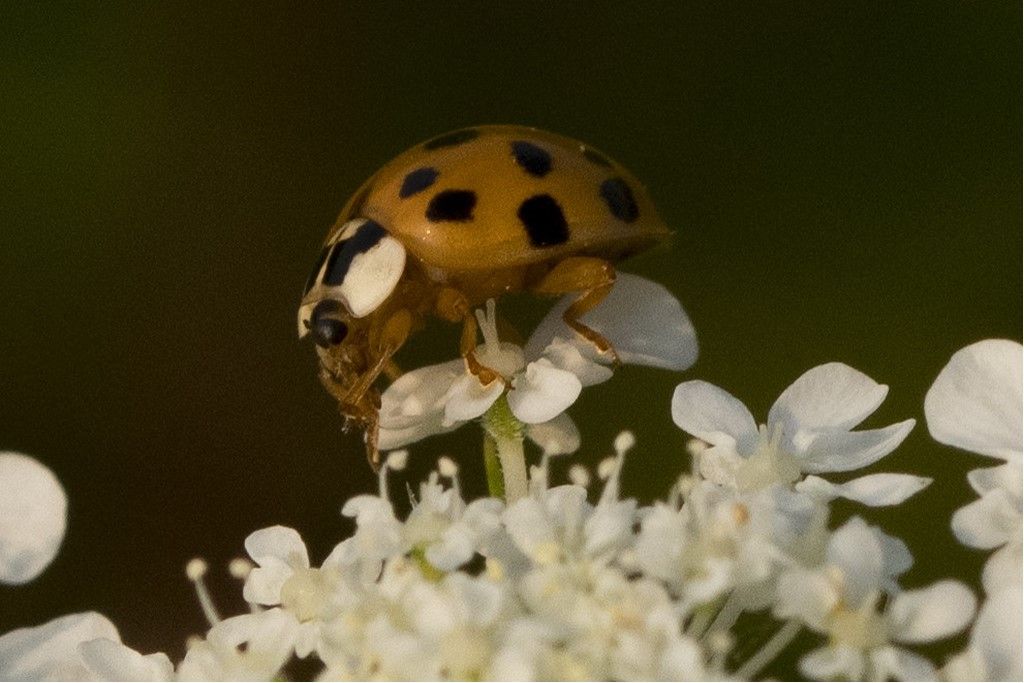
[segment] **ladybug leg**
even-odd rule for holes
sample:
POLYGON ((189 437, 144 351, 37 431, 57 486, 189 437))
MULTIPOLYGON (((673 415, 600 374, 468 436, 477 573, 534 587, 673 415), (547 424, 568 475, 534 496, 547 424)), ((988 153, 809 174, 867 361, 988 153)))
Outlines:
POLYGON ((371 334, 371 348, 375 350, 376 359, 348 391, 342 402, 358 406, 362 399, 382 372, 389 375, 398 368, 391 359, 406 341, 412 328, 413 316, 407 309, 400 309, 389 316, 380 327, 371 334))
POLYGON ((389 381, 393 382, 403 375, 404 373, 398 365, 393 359, 389 358, 386 362, 383 368, 383 372, 389 381))
POLYGON ((468 370, 484 385, 488 385, 500 377, 499 373, 479 362, 476 357, 475 350, 477 346, 477 322, 467 299, 464 294, 454 288, 446 287, 438 295, 435 308, 440 317, 451 322, 457 322, 461 320, 463 326, 460 341, 460 353, 466 363, 468 370))
POLYGON ((380 471, 380 455, 378 447, 379 433, 379 412, 380 398, 376 391, 366 395, 367 404, 364 408, 364 437, 367 460, 374 472, 380 471))
POLYGON ((558 263, 533 289, 534 292, 544 295, 559 295, 580 292, 579 297, 563 312, 563 319, 566 324, 594 345, 601 354, 611 354, 614 363, 619 364, 619 358, 612 345, 604 336, 579 321, 580 317, 594 308, 606 297, 613 287, 616 276, 614 266, 608 261, 592 257, 570 257, 558 263))

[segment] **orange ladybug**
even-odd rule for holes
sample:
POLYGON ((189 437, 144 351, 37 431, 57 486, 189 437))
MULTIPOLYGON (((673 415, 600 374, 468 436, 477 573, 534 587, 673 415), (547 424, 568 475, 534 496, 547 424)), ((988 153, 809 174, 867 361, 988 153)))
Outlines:
POLYGON ((383 374, 393 380, 402 374, 391 358, 429 315, 462 324, 460 351, 469 368, 485 385, 499 377, 475 358, 476 326, 473 310, 488 299, 521 290, 549 296, 579 293, 562 317, 571 328, 614 358, 610 342, 578 320, 606 297, 616 279, 613 263, 659 242, 670 234, 641 184, 625 168, 586 144, 530 127, 503 125, 466 128, 442 135, 407 150, 370 177, 345 206, 328 235, 304 290, 298 314, 300 337, 311 336, 316 344, 322 383, 337 400, 347 428, 353 424, 364 428, 368 459, 375 468, 378 464, 377 440, 380 394, 374 383, 383 374))

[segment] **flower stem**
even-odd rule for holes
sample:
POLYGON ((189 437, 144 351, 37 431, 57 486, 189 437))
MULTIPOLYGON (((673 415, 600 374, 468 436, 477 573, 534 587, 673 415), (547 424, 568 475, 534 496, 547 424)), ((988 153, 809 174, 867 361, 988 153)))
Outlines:
MULTIPOLYGON (((497 469, 501 472, 502 484, 501 488, 507 503, 511 503, 525 496, 528 490, 527 476, 523 443, 523 424, 513 415, 503 393, 484 415, 483 424, 485 435, 484 447, 485 453, 485 464, 487 468, 489 489, 493 494, 496 489, 496 481, 492 482, 493 458, 488 458, 489 447, 488 440, 492 441, 497 460, 497 469)), ((498 479, 495 473, 493 479, 498 479)))
POLYGON ((489 494, 491 497, 504 499, 505 495, 505 490, 501 464, 498 458, 497 444, 494 438, 490 434, 485 431, 483 435, 483 453, 489 494))
POLYGON ((743 611, 743 601, 741 596, 737 590, 733 590, 723 604, 711 624, 701 635, 705 639, 711 634, 721 631, 729 631, 736 622, 743 611))
POLYGON ((749 658, 733 675, 733 680, 751 680, 766 666, 773 661, 801 630, 801 623, 795 620, 790 620, 783 625, 762 647, 759 651, 749 658))

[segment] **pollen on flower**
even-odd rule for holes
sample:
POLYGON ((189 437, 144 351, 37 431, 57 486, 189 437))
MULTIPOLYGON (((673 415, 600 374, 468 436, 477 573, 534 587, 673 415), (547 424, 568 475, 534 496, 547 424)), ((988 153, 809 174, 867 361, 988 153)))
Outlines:
POLYGON ((693 457, 699 457, 703 452, 709 448, 709 445, 705 442, 699 439, 693 438, 686 443, 686 451, 693 457))
POLYGON ((722 630, 716 630, 708 635, 707 640, 707 644, 710 651, 716 655, 722 655, 726 654, 732 649, 734 642, 734 637, 730 632, 722 630))
POLYGON ((614 441, 614 448, 618 454, 622 454, 631 449, 635 446, 636 442, 634 434, 629 431, 621 431, 614 441))
POLYGON ((602 481, 606 480, 614 473, 617 466, 617 459, 614 457, 609 457, 604 459, 598 464, 597 471, 598 476, 602 481))
POLYGON ((186 564, 185 571, 186 575, 191 582, 196 582, 203 578, 208 571, 208 563, 203 559, 198 557, 192 559, 186 564))
POLYGON ((443 456, 438 459, 438 470, 441 476, 451 479, 455 477, 458 473, 459 469, 454 460, 447 456, 443 456))
POLYGON ((737 503, 732 508, 732 515, 735 522, 739 525, 746 524, 750 518, 750 513, 748 507, 745 505, 737 503))
POLYGON ((407 466, 409 451, 403 449, 389 453, 386 460, 386 464, 388 468, 394 471, 401 471, 407 466))
POLYGON ((242 580, 246 579, 254 567, 253 563, 247 559, 238 557, 231 560, 228 565, 228 571, 231 576, 237 579, 242 580))
POLYGON ((584 466, 579 464, 575 464, 570 467, 568 474, 569 480, 575 485, 585 488, 589 486, 591 482, 591 472, 584 466))

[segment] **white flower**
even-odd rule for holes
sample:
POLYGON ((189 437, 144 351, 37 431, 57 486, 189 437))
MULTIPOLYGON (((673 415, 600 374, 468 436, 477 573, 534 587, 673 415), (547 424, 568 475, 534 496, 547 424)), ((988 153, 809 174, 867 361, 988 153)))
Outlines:
POLYGON ((682 608, 689 610, 709 603, 732 590, 741 592, 736 598, 745 609, 760 609, 768 605, 774 596, 774 577, 780 568, 791 562, 789 553, 795 545, 811 543, 814 539, 812 525, 824 515, 818 504, 781 486, 774 486, 760 491, 741 493, 703 481, 692 488, 681 507, 660 503, 644 512, 635 548, 635 561, 646 575, 663 580, 680 598, 682 608))
POLYGON ((501 515, 506 531, 520 551, 537 567, 558 563, 603 565, 608 563, 633 541, 633 527, 636 521, 636 501, 619 499, 619 481, 626 452, 633 444, 632 435, 624 431, 616 441, 616 457, 607 461, 606 483, 596 507, 588 502, 586 489, 570 484, 547 489, 548 457, 544 455, 540 466, 534 469, 529 495, 515 502, 501 515))
POLYGON ((794 568, 781 575, 774 612, 778 618, 799 620, 812 629, 828 636, 829 644, 805 655, 800 661, 801 673, 817 680, 843 679, 852 680, 934 680, 936 672, 930 661, 898 645, 929 642, 950 636, 962 630, 973 618, 976 603, 973 595, 961 582, 940 581, 924 589, 900 592, 895 578, 909 568, 912 558, 902 542, 886 535, 855 517, 834 533, 829 541, 823 562, 814 568, 794 568), (883 610, 878 609, 885 594, 890 596, 883 610))
POLYGON ((408 545, 415 550, 422 552, 425 559, 433 567, 444 572, 453 571, 470 561, 473 557, 500 528, 500 515, 504 507, 502 502, 493 498, 479 499, 467 505, 456 488, 445 488, 440 484, 438 472, 432 472, 427 481, 421 484, 419 497, 404 525, 403 534, 408 545))
POLYGON ((274 608, 263 612, 232 617, 219 622, 210 629, 205 639, 192 643, 178 669, 179 680, 270 680, 276 678, 293 653, 294 639, 298 629, 298 623, 294 615, 279 608, 274 608))
POLYGON ((380 471, 380 496, 362 495, 348 500, 342 510, 343 515, 356 518, 357 530, 353 536, 340 544, 336 550, 338 561, 345 563, 361 562, 365 564, 364 575, 371 580, 379 573, 380 563, 389 558, 411 552, 426 563, 424 570, 445 572, 453 571, 471 560, 476 553, 484 551, 491 539, 500 530, 500 514, 504 506, 500 500, 490 498, 477 500, 467 506, 459 489, 457 468, 452 461, 444 463, 453 485, 447 488, 441 485, 441 473, 434 470, 420 487, 419 496, 404 524, 396 518, 392 504, 386 497, 386 467, 380 471))
POLYGON ((48 468, 29 456, 11 452, 0 452, 0 584, 23 584, 37 577, 54 559, 65 534, 67 502, 65 492, 56 477, 48 468))
POLYGON ((687 381, 676 388, 671 405, 674 422, 682 429, 712 446, 700 454, 700 473, 710 481, 744 491, 761 489, 776 483, 797 484, 797 489, 826 498, 841 496, 870 505, 897 504, 929 484, 931 479, 899 474, 876 474, 837 486, 815 476, 800 481, 805 474, 849 471, 870 465, 894 450, 914 427, 913 419, 878 429, 850 431, 879 407, 889 389, 842 363, 829 363, 809 370, 782 393, 769 412, 767 423, 759 428, 745 405, 723 390, 703 381, 687 381))
POLYGON ((171 680, 174 670, 166 655, 158 654, 144 656, 123 645, 116 627, 106 617, 94 612, 87 612, 60 617, 37 627, 19 629, 0 636, 0 680, 93 680, 98 681, 171 680))
POLYGON ((243 596, 248 603, 269 606, 280 606, 295 617, 296 632, 289 637, 295 642, 296 655, 306 657, 320 646, 322 624, 340 611, 339 601, 346 579, 351 580, 351 576, 347 576, 342 561, 343 552, 340 545, 327 557, 319 569, 310 567, 307 550, 297 531, 283 526, 276 526, 251 533, 245 540, 246 550, 258 566, 249 572, 243 588, 243 596))
POLYGON ((973 680, 1020 681, 1024 675, 1022 667, 1022 622, 1021 618, 1022 604, 1022 594, 1020 585, 1002 587, 986 599, 972 628, 970 644, 966 650, 951 659, 942 670, 944 680, 969 681, 973 680))
POLYGON ((1022 379, 1022 347, 1019 343, 1003 340, 986 340, 969 346, 957 352, 935 380, 925 399, 925 412, 930 432, 940 442, 1005 461, 1002 465, 970 471, 968 481, 981 498, 956 511, 952 521, 952 528, 957 538, 967 546, 984 549, 998 549, 987 562, 983 578, 986 592, 992 593, 1005 585, 1020 586, 1022 579, 1022 379))
POLYGON ((929 430, 933 438, 945 444, 1020 465, 1022 456, 1022 345, 1016 342, 1005 340, 985 340, 968 346, 954 354, 928 391, 925 401, 925 412, 929 430))
MULTIPOLYGON (((489 302, 486 315, 477 314, 484 340, 475 353, 480 363, 498 372, 501 378, 483 386, 460 359, 407 372, 388 387, 381 398, 379 446, 383 450, 391 450, 434 434, 449 431, 480 417, 505 393, 513 415, 528 427, 526 435, 552 454, 571 452, 579 445, 578 433, 564 411, 576 401, 583 387, 606 381, 612 374, 607 357, 601 357, 591 344, 562 323, 561 314, 573 297, 568 297, 540 324, 524 348, 499 340, 493 304, 489 302)), ((678 302, 664 287, 638 277, 620 273, 609 296, 581 320, 608 338, 622 362, 683 370, 696 360, 697 349, 693 328, 678 302)))

